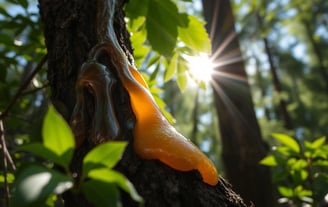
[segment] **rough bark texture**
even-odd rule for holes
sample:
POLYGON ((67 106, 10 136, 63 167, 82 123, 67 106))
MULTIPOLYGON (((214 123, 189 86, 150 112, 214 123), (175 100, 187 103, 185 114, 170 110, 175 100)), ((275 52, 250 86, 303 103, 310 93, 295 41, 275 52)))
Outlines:
MULTIPOLYGON (((127 125, 127 121, 134 118, 130 105, 128 94, 120 82, 114 95, 115 99, 114 102, 116 113, 119 122, 122 128, 122 134, 121 139, 129 141, 129 144, 120 163, 116 167, 116 169, 126 175, 133 184, 145 201, 145 206, 155 207, 162 206, 245 206, 241 198, 231 190, 230 186, 222 178, 216 186, 210 186, 202 182, 200 175, 197 171, 185 172, 179 172, 155 160, 142 160, 136 155, 132 146, 133 138, 131 130, 127 125)), ((51 0, 39 0, 41 17, 44 25, 44 32, 49 56, 48 63, 48 77, 52 91, 52 100, 59 111, 69 120, 75 103, 75 82, 81 66, 86 59, 89 51, 99 40, 97 36, 97 7, 98 3, 104 1, 78 0, 74 0, 70 1, 62 0, 55 1, 51 0)), ((122 9, 123 1, 119 1, 116 6, 113 26, 118 40, 123 50, 131 60, 131 49, 127 31, 124 23, 122 9)), ((85 142, 76 152, 71 166, 72 172, 81 173, 81 165, 83 157, 94 145, 93 143, 85 142)), ((66 206, 91 206, 82 195, 75 195, 68 192, 63 195, 66 206)), ((122 204, 127 207, 138 206, 126 194, 122 193, 122 204)), ((92 100, 90 100, 90 106, 92 106, 92 100)))
POLYGON ((211 38, 212 46, 212 57, 215 63, 220 64, 214 69, 218 72, 213 75, 213 85, 216 106, 222 142, 222 157, 225 170, 226 176, 236 192, 240 193, 246 202, 252 202, 257 206, 273 206, 273 197, 270 170, 266 167, 259 165, 259 161, 266 155, 267 149, 262 139, 259 127, 255 116, 254 107, 252 100, 245 70, 243 63, 238 40, 234 27, 234 20, 230 0, 203 0, 204 14, 207 24, 206 26, 211 38))

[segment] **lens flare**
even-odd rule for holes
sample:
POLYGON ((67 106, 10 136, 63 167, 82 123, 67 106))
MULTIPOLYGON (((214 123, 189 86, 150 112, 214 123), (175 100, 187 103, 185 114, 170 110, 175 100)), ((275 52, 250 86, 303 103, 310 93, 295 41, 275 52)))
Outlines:
POLYGON ((199 56, 187 56, 185 57, 188 62, 190 76, 197 81, 201 81, 208 82, 212 79, 211 78, 213 71, 214 66, 210 57, 205 53, 200 53, 199 56))

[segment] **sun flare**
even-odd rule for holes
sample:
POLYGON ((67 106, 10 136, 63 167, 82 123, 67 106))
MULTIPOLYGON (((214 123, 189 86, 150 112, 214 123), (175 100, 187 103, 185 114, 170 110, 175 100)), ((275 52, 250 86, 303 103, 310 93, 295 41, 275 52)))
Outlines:
POLYGON ((200 53, 200 55, 198 56, 187 56, 186 58, 188 62, 190 75, 195 79, 199 81, 209 82, 211 80, 214 66, 210 57, 205 53, 200 53))

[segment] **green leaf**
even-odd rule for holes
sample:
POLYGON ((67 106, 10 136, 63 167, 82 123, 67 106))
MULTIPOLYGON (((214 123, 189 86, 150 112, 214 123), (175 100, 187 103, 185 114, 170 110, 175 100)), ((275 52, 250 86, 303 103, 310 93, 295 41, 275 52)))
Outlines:
MULTIPOLYGON (((14 174, 10 173, 8 173, 6 174, 7 178, 7 181, 9 184, 13 183, 15 178, 14 174)), ((3 173, 1 173, 0 176, 0 186, 2 187, 4 186, 5 178, 3 173)))
MULTIPOLYGON (((131 37, 131 41, 134 47, 135 46, 143 45, 146 40, 146 33, 142 31, 136 31, 131 37)), ((135 49, 137 49, 136 47, 135 49)))
POLYGON ((181 91, 184 91, 187 85, 187 80, 188 82, 186 70, 187 66, 186 66, 185 62, 180 59, 182 61, 178 61, 178 66, 177 71, 178 69, 177 78, 177 83, 181 91))
POLYGON ((146 17, 146 21, 147 35, 149 42, 154 50, 166 56, 171 56, 172 52, 176 45, 178 32, 178 28, 177 28, 180 23, 181 19, 179 17, 178 9, 176 5, 172 1, 168 0, 165 1, 161 0, 150 0, 149 5, 148 12, 146 17))
POLYGON ((144 45, 144 43, 146 40, 146 32, 142 31, 139 32, 135 32, 131 37, 131 42, 134 49, 133 54, 134 52, 134 56, 136 63, 136 65, 140 67, 147 53, 149 53, 151 47, 144 45))
POLYGON ((315 149, 320 147, 320 146, 324 145, 326 141, 326 137, 324 136, 322 137, 321 137, 317 139, 312 142, 312 147, 315 149))
POLYGON ((305 160, 301 159, 289 158, 291 159, 288 159, 287 165, 289 165, 290 166, 292 170, 297 170, 297 171, 302 169, 306 167, 307 167, 307 162, 305 160))
POLYGON ((95 169, 90 171, 88 177, 97 180, 102 181, 108 183, 115 183, 126 192, 129 193, 132 199, 138 202, 142 202, 143 201, 142 197, 138 194, 131 182, 123 175, 120 173, 113 170, 111 170, 107 168, 102 168, 98 169, 95 169))
POLYGON ((309 174, 307 170, 308 169, 303 169, 299 171, 300 177, 301 180, 304 181, 308 178, 309 174))
POLYGON ((87 199, 88 200, 97 207, 104 207, 102 206, 111 207, 117 207, 121 206, 119 199, 119 193, 116 184, 111 184, 107 183, 97 180, 90 180, 88 181, 83 183, 82 186, 82 191, 87 199))
POLYGON ((161 56, 157 53, 155 53, 149 60, 147 64, 146 68, 148 68, 155 64, 158 64, 161 56))
POLYGON ((311 190, 307 190, 302 187, 304 186, 298 185, 299 186, 295 187, 294 191, 296 196, 300 198, 306 197, 308 196, 312 196, 312 192, 311 190))
POLYGON ((170 122, 168 123, 174 124, 175 122, 175 120, 173 116, 167 111, 166 110, 166 103, 162 100, 158 94, 153 94, 153 96, 157 105, 158 105, 165 118, 170 122))
POLYGON ((295 139, 285 134, 281 134, 275 133, 271 135, 273 136, 273 137, 280 142, 293 151, 293 152, 300 153, 300 147, 296 141, 295 140, 295 139))
POLYGON ((26 207, 31 206, 41 206, 51 194, 60 194, 69 189, 73 186, 73 179, 56 171, 40 166, 36 166, 30 165, 19 174, 15 183, 14 188, 13 196, 11 202, 13 207, 17 207, 22 206, 26 207))
POLYGON ((7 11, 7 10, 3 8, 0 6, 0 14, 4 16, 4 17, 11 18, 11 17, 7 11))
POLYGON ((28 4, 28 0, 20 0, 19 2, 22 7, 27 8, 29 3, 28 4))
POLYGON ((192 48, 198 52, 203 52, 209 54, 211 53, 211 46, 209 37, 204 26, 205 22, 202 21, 194 16, 188 15, 188 21, 189 19, 188 26, 186 27, 179 27, 178 30, 179 36, 182 41, 188 46, 192 48))
POLYGON ((148 4, 149 0, 129 0, 126 5, 125 8, 125 10, 126 16, 133 20, 141 16, 146 16, 146 15, 148 11, 148 4))
POLYGON ((288 187, 280 186, 278 186, 278 190, 281 195, 285 197, 289 198, 293 197, 293 189, 288 187))
POLYGON ((289 149, 291 148, 284 146, 278 146, 276 149, 276 151, 283 155, 289 157, 290 155, 291 157, 294 152, 289 149))
POLYGON ((114 142, 108 142, 100 145, 93 149, 87 154, 83 160, 83 176, 88 176, 90 170, 98 168, 102 168, 105 167, 110 168, 114 167, 121 157, 127 144, 126 142, 121 142, 118 141, 114 142))
POLYGON ((277 166, 278 164, 274 156, 273 155, 269 155, 265 157, 260 161, 260 164, 268 166, 277 166))
POLYGON ((174 54, 169 63, 169 64, 164 73, 164 81, 166 82, 171 79, 177 70, 178 60, 178 53, 174 53, 174 54))
POLYGON ((313 166, 317 166, 324 167, 328 168, 328 160, 324 160, 318 159, 320 160, 317 160, 313 162, 313 166))
POLYGON ((68 166, 73 155, 74 149, 74 138, 72 132, 70 128, 64 119, 57 113, 52 105, 49 108, 44 120, 43 125, 42 131, 44 146, 53 152, 61 158, 63 163, 64 163, 68 166))
POLYGON ((162 112, 164 116, 169 122, 169 123, 173 125, 176 121, 172 114, 167 111, 164 109, 163 108, 162 112))
POLYGON ((317 139, 312 142, 305 141, 305 151, 304 153, 305 157, 312 159, 327 159, 328 157, 328 149, 327 147, 328 145, 325 145, 326 139, 325 137, 322 137, 317 139))
POLYGON ((318 151, 320 147, 324 146, 324 145, 326 141, 326 137, 324 136, 322 137, 321 137, 313 141, 314 142, 305 141, 305 146, 308 152, 311 156, 317 149, 318 151))
MULTIPOLYGON (((64 158, 63 160, 61 155, 60 157, 51 150, 47 148, 43 145, 39 143, 31 143, 33 144, 24 145, 19 147, 18 150, 20 151, 24 151, 29 152, 44 159, 51 161, 67 169, 69 168, 69 163, 66 163, 64 158)), ((66 154, 62 155, 65 156, 65 155, 66 154)))
POLYGON ((128 29, 134 36, 134 33, 140 31, 138 30, 142 30, 145 23, 146 18, 142 16, 139 17, 135 19, 131 19, 133 20, 128 21, 128 29))
POLYGON ((160 64, 157 64, 155 69, 152 73, 149 78, 149 81, 156 81, 157 74, 159 73, 160 69, 160 64))
POLYGON ((179 87, 181 91, 184 91, 187 85, 187 78, 186 74, 179 73, 181 74, 178 74, 177 78, 177 82, 179 87))

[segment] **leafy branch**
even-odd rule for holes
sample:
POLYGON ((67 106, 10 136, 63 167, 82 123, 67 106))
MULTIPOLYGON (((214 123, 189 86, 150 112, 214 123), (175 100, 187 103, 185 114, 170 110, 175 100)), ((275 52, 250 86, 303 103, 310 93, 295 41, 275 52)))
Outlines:
POLYGON ((44 120, 42 130, 43 143, 33 143, 21 146, 18 150, 28 152, 37 156, 48 162, 55 164, 63 169, 63 172, 48 165, 34 164, 29 165, 18 173, 13 190, 13 195, 11 201, 11 205, 15 207, 24 206, 36 206, 43 205, 51 196, 61 194, 66 191, 70 190, 74 193, 84 193, 89 202, 96 206, 119 206, 119 196, 118 186, 130 195, 133 200, 142 203, 143 201, 128 179, 122 174, 112 169, 117 163, 120 160, 126 146, 126 142, 108 142, 100 145, 91 150, 83 159, 83 172, 80 178, 76 179, 69 168, 75 149, 74 136, 69 126, 66 122, 55 110, 53 106, 50 106, 44 120))
POLYGON ((270 154, 260 161, 260 163, 267 166, 274 167, 274 172, 276 180, 278 183, 278 192, 283 196, 279 200, 283 202, 287 201, 296 204, 309 203, 315 207, 320 199, 316 193, 316 184, 320 177, 324 178, 324 182, 328 183, 328 176, 327 172, 328 168, 328 145, 325 137, 321 137, 311 142, 305 141, 303 146, 294 139, 294 138, 284 134, 273 134, 273 138, 278 141, 279 145, 274 147, 272 152, 270 154))
POLYGON ((13 171, 16 171, 16 167, 14 162, 7 148, 5 137, 5 132, 3 124, 3 120, 7 117, 10 111, 17 101, 22 95, 24 91, 37 73, 41 70, 47 59, 47 55, 45 55, 40 62, 33 71, 28 77, 20 86, 10 103, 8 105, 3 112, 0 112, 0 132, 1 140, 0 142, 2 150, 2 158, 3 172, 5 191, 5 201, 7 206, 9 206, 9 201, 10 195, 8 179, 8 170, 7 172, 8 165, 8 161, 10 165, 10 166, 13 171))
POLYGON ((1 114, 0 112, 0 120, 3 120, 6 116, 7 118, 8 114, 17 101, 22 95, 22 94, 27 87, 30 82, 32 81, 35 76, 42 68, 46 62, 47 60, 47 53, 38 64, 33 71, 20 86, 13 98, 6 108, 1 114))

